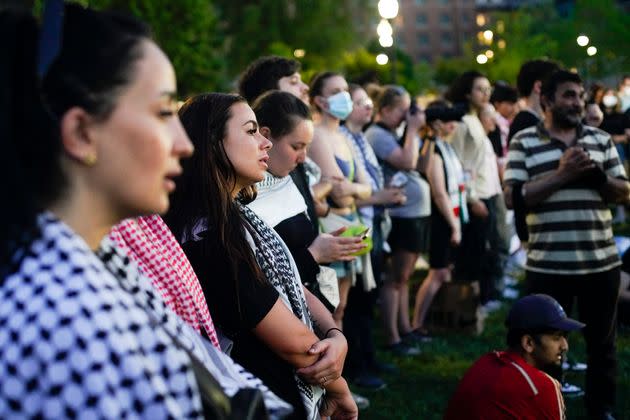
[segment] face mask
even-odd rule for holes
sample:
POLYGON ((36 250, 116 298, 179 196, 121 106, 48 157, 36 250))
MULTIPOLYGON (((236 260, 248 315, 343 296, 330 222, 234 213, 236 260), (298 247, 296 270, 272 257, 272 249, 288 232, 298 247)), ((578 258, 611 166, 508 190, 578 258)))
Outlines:
POLYGON ((617 105, 618 101, 617 97, 613 95, 607 95, 602 98, 602 102, 605 107, 609 108, 613 107, 617 105))
POLYGON ((347 91, 342 91, 331 96, 327 98, 328 103, 329 107, 328 112, 333 116, 341 120, 345 120, 352 111, 353 109, 353 103, 350 95, 347 91))

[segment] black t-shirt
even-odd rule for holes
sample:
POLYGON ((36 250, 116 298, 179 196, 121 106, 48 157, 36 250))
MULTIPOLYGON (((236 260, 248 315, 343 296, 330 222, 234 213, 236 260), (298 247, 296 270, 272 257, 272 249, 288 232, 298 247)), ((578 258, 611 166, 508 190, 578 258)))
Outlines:
POLYGON ((604 113, 604 117, 602 122, 599 128, 604 131, 611 135, 620 135, 625 134, 625 130, 630 127, 630 115, 616 112, 610 113, 604 113))
POLYGON ((283 240, 292 254, 299 272, 302 283, 306 284, 318 281, 316 277, 320 270, 318 264, 314 259, 308 248, 312 244, 316 237, 313 231, 311 223, 305 213, 301 213, 290 218, 284 220, 275 226, 274 229, 283 240))
POLYGON ((494 152, 497 157, 503 157, 504 153, 503 151, 503 147, 501 141, 501 133, 499 128, 497 127, 496 129, 489 133, 488 132, 488 137, 490 140, 493 147, 494 152))
POLYGON ((540 120, 536 115, 529 111, 523 110, 524 111, 519 111, 510 125, 510 128, 508 136, 508 144, 515 134, 520 131, 527 128, 537 125, 540 120))
POLYGON ((293 374, 293 367, 274 353, 270 348, 253 334, 253 329, 269 312, 279 297, 278 292, 268 283, 261 283, 244 262, 238 264, 237 278, 235 283, 233 270, 224 248, 217 237, 211 235, 209 240, 192 241, 183 244, 183 248, 199 280, 215 325, 220 331, 234 342, 231 358, 262 380, 274 393, 295 407, 291 419, 302 419, 306 416, 304 408, 293 374))
POLYGON ((294 183, 303 197, 307 206, 307 212, 310 220, 312 231, 316 236, 319 230, 318 221, 314 200, 313 196, 312 196, 308 182, 308 176, 303 163, 299 163, 294 170, 289 173, 294 183))

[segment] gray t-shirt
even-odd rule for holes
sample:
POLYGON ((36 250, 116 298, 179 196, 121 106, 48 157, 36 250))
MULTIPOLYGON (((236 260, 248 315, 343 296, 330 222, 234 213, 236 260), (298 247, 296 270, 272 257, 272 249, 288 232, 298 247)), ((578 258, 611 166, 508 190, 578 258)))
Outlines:
MULTIPOLYGON (((415 169, 410 171, 401 171, 407 176, 408 180, 403 190, 407 198, 405 205, 392 207, 388 213, 393 217, 408 218, 425 217, 431 215, 430 192, 429 183, 425 181, 415 169)), ((400 147, 394 133, 373 123, 368 129, 365 134, 366 137, 383 167, 385 178, 385 185, 388 185, 392 177, 398 170, 385 161, 391 155, 393 151, 400 147)))

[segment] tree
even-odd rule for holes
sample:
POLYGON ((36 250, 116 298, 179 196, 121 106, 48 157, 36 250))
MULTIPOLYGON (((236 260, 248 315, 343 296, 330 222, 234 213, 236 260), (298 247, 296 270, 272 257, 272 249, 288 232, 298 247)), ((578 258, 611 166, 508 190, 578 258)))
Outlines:
POLYGON ((441 61, 438 65, 438 76, 441 82, 446 82, 456 69, 475 68, 487 74, 491 80, 504 80, 514 84, 520 65, 527 60, 538 58, 549 58, 559 62, 568 68, 575 68, 586 77, 602 77, 619 73, 630 67, 630 44, 626 29, 630 26, 630 16, 621 10, 614 0, 576 0, 575 6, 561 16, 551 3, 532 7, 523 8, 508 12, 493 13, 491 19, 495 23, 491 28, 495 36, 491 46, 480 46, 476 40, 467 42, 462 58, 441 61), (576 37, 582 33, 587 34, 598 50, 597 56, 592 57, 587 56, 586 49, 577 45, 576 37), (477 64, 475 58, 477 54, 482 53, 487 49, 491 49, 495 55, 485 65, 477 64), (498 48, 497 43, 498 38, 504 42, 504 48, 498 48))
POLYGON ((221 21, 225 23, 227 50, 228 72, 235 77, 241 73, 248 64, 258 57, 273 53, 291 57, 295 49, 303 49, 305 54, 301 61, 306 74, 325 69, 332 70, 342 70, 343 53, 356 50, 362 45, 361 29, 376 13, 373 6, 366 6, 364 1, 356 0, 248 0, 236 2, 230 0, 216 0, 217 9, 220 11, 221 21))
MULTIPOLYGON (((168 0, 81 0, 81 4, 101 10, 117 10, 131 13, 150 25, 156 41, 169 57, 176 71, 179 93, 183 96, 210 90, 226 90, 229 85, 226 71, 225 48, 216 11, 209 0, 180 0, 176 2, 168 0)), ((41 13, 43 0, 35 1, 35 13, 41 13)))

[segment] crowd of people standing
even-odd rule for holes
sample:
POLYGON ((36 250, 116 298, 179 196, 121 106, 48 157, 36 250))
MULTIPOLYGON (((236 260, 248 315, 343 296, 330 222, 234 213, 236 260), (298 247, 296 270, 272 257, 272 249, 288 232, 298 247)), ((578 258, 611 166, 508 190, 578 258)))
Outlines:
POLYGON ((432 337, 425 320, 440 286, 448 282, 478 282, 482 311, 494 311, 514 280, 506 274, 512 252, 526 247, 525 282, 527 293, 548 293, 570 313, 575 298, 587 345, 586 406, 592 418, 605 418, 614 411, 616 302, 619 294, 621 262, 612 236, 610 203, 628 204, 630 191, 624 166, 630 128, 627 111, 630 79, 624 78, 620 93, 602 87, 601 114, 583 122, 584 85, 579 76, 546 59, 523 63, 515 88, 474 71, 461 73, 444 94, 424 106, 400 85, 350 84, 343 74, 329 71, 316 74, 307 86, 296 60, 273 56, 260 57, 242 71, 236 93, 199 93, 178 105, 174 69, 143 23, 129 17, 56 2, 40 26, 30 14, 11 10, 0 12, 1 39, 9 60, 0 65, 2 169, 11 202, 2 207, 0 244, 0 417, 69 417, 216 418, 224 408, 207 388, 216 385, 234 414, 245 405, 270 418, 356 418, 367 399, 350 392, 349 384, 375 389, 384 388, 383 374, 397 368, 376 358, 374 311, 379 308, 386 350, 397 357, 415 357, 432 337), (420 257, 428 258, 428 273, 413 299, 410 281, 420 257))

